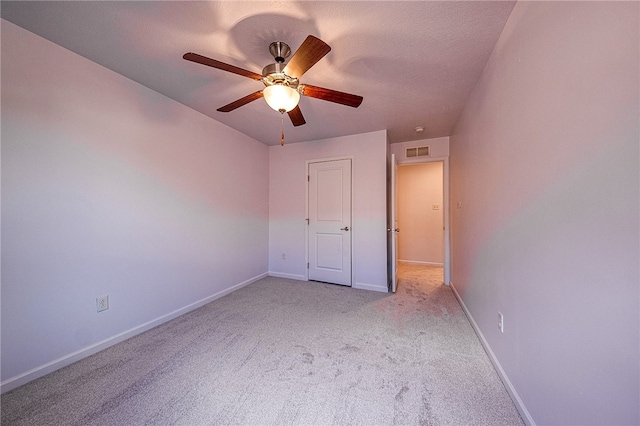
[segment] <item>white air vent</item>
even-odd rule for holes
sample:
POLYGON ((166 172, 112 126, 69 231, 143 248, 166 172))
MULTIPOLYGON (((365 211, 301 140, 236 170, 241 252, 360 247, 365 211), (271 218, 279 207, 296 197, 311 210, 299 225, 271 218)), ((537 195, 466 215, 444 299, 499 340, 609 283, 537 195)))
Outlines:
POLYGON ((430 155, 430 151, 429 146, 422 146, 424 147, 419 147, 407 148, 406 151, 406 158, 418 157, 423 156, 428 156, 430 155))

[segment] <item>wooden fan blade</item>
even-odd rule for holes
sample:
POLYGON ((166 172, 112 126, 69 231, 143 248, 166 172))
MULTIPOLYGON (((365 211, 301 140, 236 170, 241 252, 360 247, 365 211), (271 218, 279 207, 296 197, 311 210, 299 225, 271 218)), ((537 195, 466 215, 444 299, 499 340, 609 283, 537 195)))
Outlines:
POLYGON ((217 111, 222 112, 229 112, 253 101, 259 99, 263 97, 262 91, 257 91, 222 107, 217 109, 217 111))
POLYGON ((286 75, 296 78, 300 78, 303 74, 322 58, 331 50, 331 47, 321 40, 311 35, 309 35, 294 54, 283 70, 286 75))
POLYGON ((288 112, 289 118, 290 118, 293 125, 297 127, 298 126, 304 125, 306 122, 298 105, 292 110, 288 112))
POLYGON ((356 108, 362 103, 363 97, 361 96, 350 94, 333 90, 311 85, 301 85, 300 93, 306 96, 324 100, 345 105, 356 108))
POLYGON ((256 80, 262 80, 262 75, 228 64, 194 53, 190 52, 183 55, 183 59, 187 60, 208 66, 218 69, 236 74, 256 80))

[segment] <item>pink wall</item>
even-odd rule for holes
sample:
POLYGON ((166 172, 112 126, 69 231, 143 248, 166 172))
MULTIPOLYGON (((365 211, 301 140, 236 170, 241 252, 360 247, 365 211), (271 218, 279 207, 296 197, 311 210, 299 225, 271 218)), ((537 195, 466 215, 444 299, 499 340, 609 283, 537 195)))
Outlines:
POLYGON ((268 150, 265 145, 8 22, 2 20, 2 381, 4 390, 59 367, 129 335, 141 331, 266 274, 268 249, 268 150), (111 309, 97 314, 96 297, 109 294, 111 309))
POLYGON ((353 207, 352 211, 353 287, 383 292, 387 292, 386 211, 386 175, 387 145, 386 130, 368 133, 287 145, 269 147, 269 271, 272 275, 302 280, 306 278, 306 191, 306 161, 339 157, 353 157, 353 207), (286 253, 286 260, 282 260, 282 253, 286 253))
POLYGON ((639 250, 639 3, 633 2, 518 2, 478 83, 451 135, 452 282, 510 383, 512 389, 536 424, 640 424, 639 250), (504 313, 505 329, 501 334, 497 326, 497 311, 504 313))
POLYGON ((444 260, 444 232, 443 227, 444 223, 443 186, 443 162, 438 162, 425 163, 408 165, 398 167, 397 176, 397 185, 398 191, 397 200, 398 226, 400 230, 398 237, 398 252, 400 261, 442 265, 444 260), (438 210, 434 209, 434 204, 438 204, 438 210))

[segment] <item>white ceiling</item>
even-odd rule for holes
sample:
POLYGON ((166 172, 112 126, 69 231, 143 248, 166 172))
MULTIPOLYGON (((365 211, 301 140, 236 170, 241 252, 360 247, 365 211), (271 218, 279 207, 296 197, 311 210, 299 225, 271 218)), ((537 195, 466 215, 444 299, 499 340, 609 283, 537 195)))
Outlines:
POLYGON ((174 1, 1 1, 3 18, 209 116, 269 145, 279 144, 281 122, 279 113, 270 109, 261 99, 228 113, 216 112, 217 108, 262 88, 260 82, 184 60, 181 55, 190 51, 259 73, 265 65, 274 62, 267 49, 271 41, 284 41, 295 51, 307 35, 312 34, 329 44, 333 49, 301 78, 301 82, 364 96, 364 101, 358 109, 303 96, 299 105, 308 124, 294 128, 285 116, 285 134, 288 143, 387 129, 391 143, 448 136, 494 47, 515 2, 511 1, 338 1, 214 1, 210 2, 174 1), (426 129, 420 135, 413 129, 421 125, 426 129))

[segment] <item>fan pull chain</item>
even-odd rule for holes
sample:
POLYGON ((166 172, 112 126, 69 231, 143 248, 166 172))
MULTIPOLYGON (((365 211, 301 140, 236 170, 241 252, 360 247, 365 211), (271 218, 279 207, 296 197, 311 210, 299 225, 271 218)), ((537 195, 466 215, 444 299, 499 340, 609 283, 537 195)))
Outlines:
POLYGON ((280 142, 281 146, 284 146, 284 112, 281 112, 281 140, 280 142))

